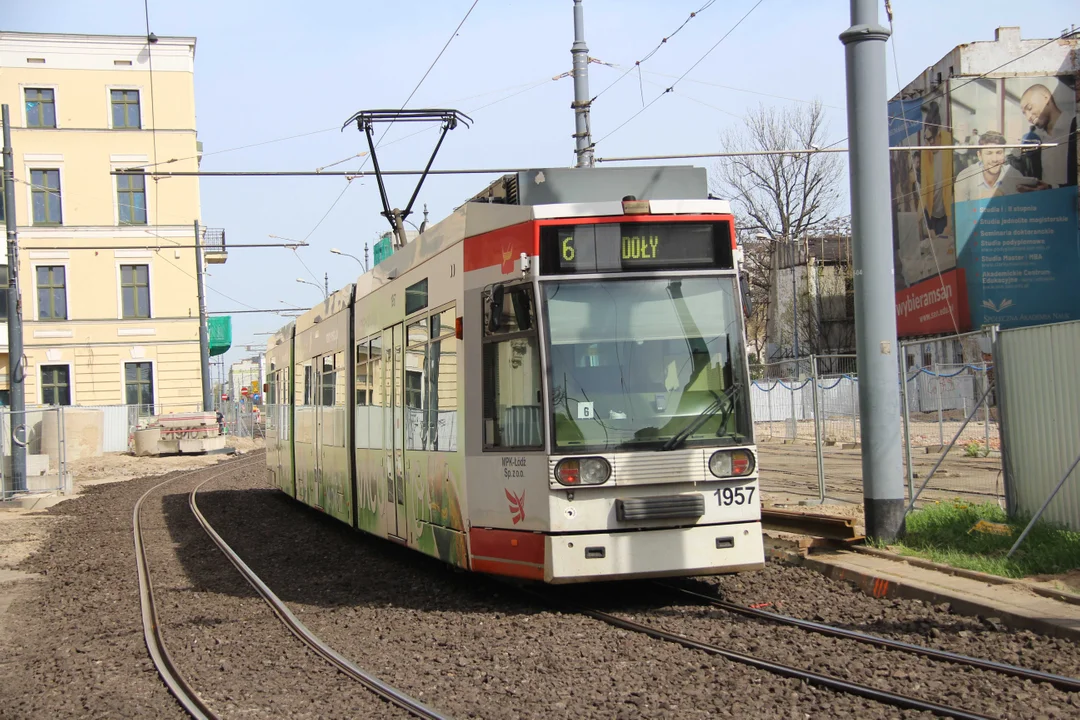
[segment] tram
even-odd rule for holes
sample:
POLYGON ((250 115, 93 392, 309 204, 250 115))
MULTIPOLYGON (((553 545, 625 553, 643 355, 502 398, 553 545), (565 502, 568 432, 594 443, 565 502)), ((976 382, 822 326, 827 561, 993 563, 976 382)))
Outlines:
POLYGON ((703 168, 535 169, 506 176, 271 337, 266 354, 266 443, 270 482, 292 497, 364 532, 397 542, 466 570, 551 583, 739 572, 764 567, 757 457, 751 416, 742 295, 732 214, 728 202, 707 198, 703 168))

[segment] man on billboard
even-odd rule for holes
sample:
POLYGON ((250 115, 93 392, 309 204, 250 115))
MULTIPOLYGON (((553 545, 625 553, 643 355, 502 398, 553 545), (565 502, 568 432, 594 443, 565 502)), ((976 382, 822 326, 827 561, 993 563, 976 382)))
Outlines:
POLYGON ((1069 118, 1058 105, 1051 90, 1044 83, 1034 83, 1021 94, 1020 111, 1031 126, 1030 133, 1043 143, 1058 143, 1057 147, 1039 149, 1031 152, 1038 155, 1038 176, 1036 182, 1019 187, 1020 191, 1025 192, 1077 185, 1077 119, 1075 113, 1069 118))
POLYGON ((956 202, 985 199, 1015 194, 1021 191, 1022 186, 1035 182, 1035 178, 1027 178, 1006 162, 1005 136, 996 131, 988 131, 979 138, 976 163, 960 172, 956 181, 956 202))

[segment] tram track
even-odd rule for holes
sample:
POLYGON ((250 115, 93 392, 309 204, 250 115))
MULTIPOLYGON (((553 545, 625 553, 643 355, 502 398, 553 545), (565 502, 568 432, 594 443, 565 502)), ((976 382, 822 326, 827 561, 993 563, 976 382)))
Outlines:
MULTIPOLYGON (((770 659, 770 653, 757 654, 699 639, 694 632, 678 632, 636 619, 598 609, 589 603, 583 604, 552 597, 550 593, 526 589, 525 593, 544 603, 570 613, 576 613, 624 630, 641 634, 729 660, 784 677, 903 709, 930 712, 937 716, 966 719, 997 717, 976 710, 908 694, 770 659)), ((848 629, 739 605, 661 581, 653 581, 653 585, 669 596, 675 596, 766 623, 791 627, 843 640, 849 640, 884 651, 897 651, 916 657, 947 664, 954 668, 988 672, 1036 684, 1046 684, 1066 693, 1080 693, 1080 678, 1064 676, 848 629)), ((895 659, 887 665, 896 666, 895 659)))
POLYGON ((795 627, 819 634, 849 639, 872 646, 905 652, 935 660, 972 667, 1039 683, 1048 683, 1061 690, 1080 693, 1080 678, 1069 677, 961 654, 906 642, 814 621, 810 621, 760 609, 739 605, 684 588, 676 587, 664 582, 657 582, 658 586, 670 592, 699 601, 728 612, 777 624, 795 627))
POLYGON ((621 629, 639 633, 762 670, 773 674, 806 682, 810 684, 904 709, 929 712, 942 717, 948 717, 960 720, 987 720, 991 717, 953 706, 936 703, 919 698, 889 691, 765 659, 758 656, 740 652, 711 643, 696 640, 685 635, 667 631, 605 612, 589 608, 575 608, 576 612, 621 629))
POLYGON ((427 720, 450 720, 447 716, 427 706, 403 692, 380 680, 337 652, 311 631, 233 550, 208 521, 198 507, 197 494, 201 488, 217 477, 209 478, 193 488, 189 495, 189 506, 199 523, 215 544, 246 580, 263 598, 289 630, 317 654, 326 660, 342 673, 363 685, 380 697, 408 712, 415 717, 427 720))
POLYGON ((140 605, 146 644, 154 664, 166 685, 182 707, 192 717, 201 720, 215 720, 220 717, 178 668, 170 654, 161 630, 160 614, 150 573, 141 515, 144 500, 169 484, 211 471, 210 475, 197 484, 188 495, 189 509, 201 528, 222 553, 270 607, 287 629, 317 655, 347 677, 357 682, 378 697, 416 717, 428 720, 449 720, 446 716, 380 680, 337 652, 308 629, 230 547, 207 520, 198 507, 197 494, 206 485, 227 475, 262 465, 265 461, 261 453, 255 457, 248 456, 172 477, 150 488, 137 500, 133 513, 133 531, 140 596, 140 605))

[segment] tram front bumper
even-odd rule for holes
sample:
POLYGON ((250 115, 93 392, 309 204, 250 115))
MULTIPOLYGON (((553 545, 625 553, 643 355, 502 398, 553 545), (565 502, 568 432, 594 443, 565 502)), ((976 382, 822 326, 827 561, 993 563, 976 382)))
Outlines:
POLYGON ((763 568, 765 563, 761 522, 749 522, 684 528, 546 536, 544 578, 546 582, 557 584, 601 580, 729 573, 763 568))

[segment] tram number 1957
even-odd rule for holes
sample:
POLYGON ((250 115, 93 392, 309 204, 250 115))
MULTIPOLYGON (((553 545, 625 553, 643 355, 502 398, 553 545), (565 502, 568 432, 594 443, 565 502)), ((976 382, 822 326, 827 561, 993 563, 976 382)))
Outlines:
POLYGON ((755 489, 754 487, 725 487, 714 491, 720 506, 743 505, 751 502, 755 489))

